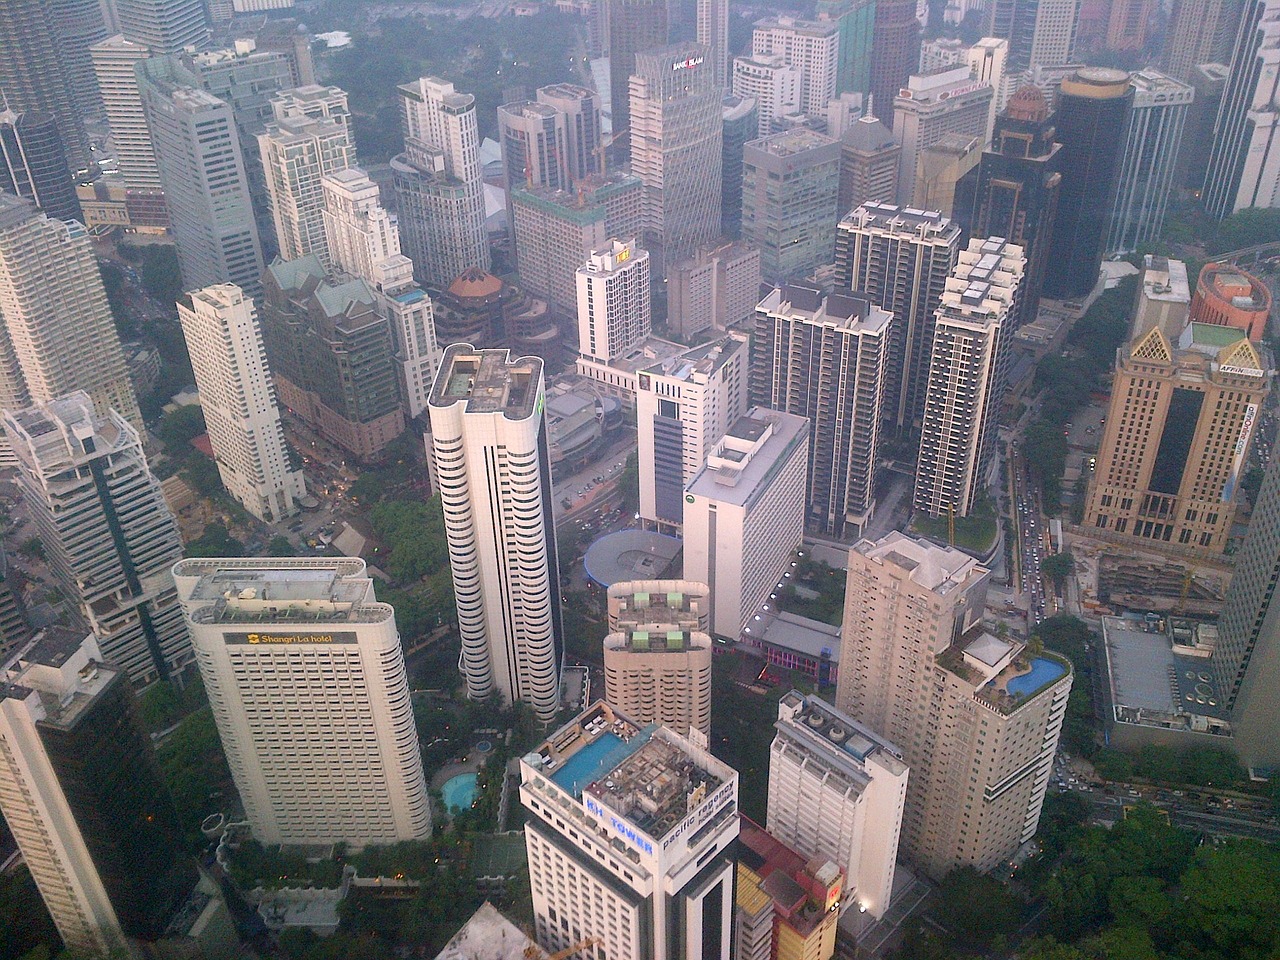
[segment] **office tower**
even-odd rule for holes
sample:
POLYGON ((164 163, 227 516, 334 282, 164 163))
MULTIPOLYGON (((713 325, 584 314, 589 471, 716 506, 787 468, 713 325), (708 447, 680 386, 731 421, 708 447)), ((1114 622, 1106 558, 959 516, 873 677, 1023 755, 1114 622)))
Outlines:
POLYGON ((934 144, 922 150, 919 157, 911 206, 916 209, 935 211, 948 218, 954 215, 955 198, 960 182, 978 167, 986 141, 982 136, 949 133, 944 135, 934 144))
POLYGON ((1272 601, 1280 571, 1280 473, 1273 460, 1265 472, 1262 485, 1256 499, 1245 539, 1235 557, 1235 569, 1218 622, 1218 639, 1210 663, 1224 706, 1230 715, 1233 731, 1233 748, 1247 767, 1275 769, 1280 757, 1276 739, 1280 654, 1276 647, 1277 631, 1272 601))
POLYGON ((1136 297, 1133 320, 1128 340, 1140 339, 1151 327, 1159 327, 1166 338, 1172 342, 1179 338, 1188 321, 1191 298, 1185 262, 1147 254, 1144 258, 1144 267, 1136 297))
POLYGON ((1026 262, 1021 248, 999 238, 973 239, 959 256, 936 311, 914 494, 914 508, 932 517, 967 517, 985 494, 993 464, 997 422, 1005 388, 1011 323, 1017 317, 1026 262))
POLYGON ((748 143, 744 151, 743 171, 742 240, 759 248, 761 256, 761 275, 765 282, 776 285, 793 278, 801 278, 820 265, 830 263, 834 252, 841 150, 838 141, 805 128, 798 128, 748 143))
POLYGON ((413 260, 418 279, 426 286, 444 288, 470 267, 488 271, 491 262, 487 240, 474 96, 455 92, 453 84, 431 76, 399 86, 405 135, 405 152, 392 159, 405 253, 413 260))
POLYGON ((639 467, 639 514, 644 523, 663 529, 679 530, 684 520, 684 490, 705 463, 708 452, 747 411, 747 342, 743 336, 724 336, 641 369, 636 396, 636 412, 639 467))
POLYGON ((512 189, 545 187, 564 190, 569 184, 569 174, 566 167, 567 153, 566 117, 549 104, 525 100, 500 105, 497 110, 499 138, 501 146, 504 184, 508 198, 508 210, 510 215, 512 189))
POLYGON ((34 113, 17 114, 0 108, 0 190, 29 200, 49 217, 62 220, 83 218, 75 187, 55 121, 51 116, 34 113))
POLYGON ((600 0, 600 6, 605 17, 606 52, 610 62, 610 100, 613 147, 625 158, 629 141, 628 134, 631 125, 630 76, 637 72, 636 54, 663 47, 669 43, 667 0, 600 0))
POLYGON ((606 596, 608 627, 611 632, 629 629, 647 622, 675 623, 705 633, 710 627, 710 591, 707 584, 684 580, 633 580, 619 582, 608 587, 606 596))
POLYGON ((78 174, 90 168, 91 158, 81 110, 77 106, 70 67, 64 55, 51 0, 6 0, 0 7, 0 101, 0 105, 19 113, 40 113, 53 117, 73 173, 78 174))
POLYGON ((710 739, 712 640, 707 633, 656 617, 610 633, 603 640, 606 701, 641 724, 657 723, 687 737, 699 737, 704 744, 710 739))
POLYGON ((432 299, 414 282, 412 262, 401 253, 398 225, 380 203, 379 187, 356 166, 323 177, 324 209, 323 216, 333 269, 361 278, 372 287, 381 310, 390 325, 402 401, 409 420, 424 412, 439 360, 440 351, 436 334, 432 299))
POLYGON ((752 358, 751 397, 753 403, 809 418, 810 434, 807 503, 809 528, 824 535, 839 538, 852 536, 868 522, 875 507, 874 492, 892 315, 859 292, 823 295, 819 288, 803 284, 792 284, 773 290, 757 307, 752 358))
POLYGON ((910 862, 936 879, 963 865, 988 871, 1035 834, 1072 683, 1070 663, 1052 653, 1029 654, 1023 644, 993 636, 981 628, 988 572, 964 553, 892 533, 877 542, 861 541, 850 551, 837 707, 902 748, 902 758, 910 768, 900 847, 910 862))
POLYGON ((695 257, 675 266, 668 283, 668 325, 683 341, 692 341, 703 331, 713 328, 721 330, 752 320, 759 299, 761 280, 761 257, 758 249, 742 242, 724 241, 700 247, 695 257))
POLYGON ((1147 39, 1147 25, 1153 9, 1153 0, 1112 0, 1106 38, 1106 49, 1114 51, 1137 51, 1142 49, 1147 39))
POLYGON ((178 54, 188 48, 201 49, 208 45, 209 34, 203 3, 199 0, 114 0, 120 32, 126 39, 148 47, 155 56, 178 54))
POLYGON ((1203 185, 1213 141, 1213 132, 1229 72, 1228 67, 1221 63, 1203 63, 1193 68, 1189 82, 1193 90, 1193 99, 1186 116, 1183 139, 1179 149, 1178 163, 1175 175, 1177 186, 1184 189, 1199 190, 1203 185))
POLYGON ((1178 342, 1172 343, 1157 326, 1119 352, 1111 401, 1085 509, 1084 524, 1124 537, 1174 544, 1200 555, 1215 556, 1224 551, 1234 519, 1237 492, 1258 416, 1269 390, 1264 361, 1242 330, 1193 322, 1187 326, 1178 342))
POLYGON ((1235 0, 1175 0, 1166 33, 1161 67, 1166 74, 1184 82, 1192 83, 1195 69, 1198 65, 1208 63, 1224 63, 1229 59, 1242 12, 1241 5, 1235 0))
POLYGON ((1116 252, 1131 252, 1161 236, 1167 204, 1174 187, 1174 174, 1185 123, 1194 92, 1190 86, 1147 67, 1133 75, 1134 98, 1126 132, 1126 139, 1119 166, 1115 203, 1112 211, 1106 250, 1116 252))
POLYGON ((865 115, 866 94, 856 92, 851 92, 842 94, 828 103, 825 118, 826 131, 827 135, 840 140, 845 133, 865 115))
POLYGON ((816 7, 817 19, 834 21, 838 28, 838 55, 836 95, 853 92, 867 94, 871 87, 872 40, 876 15, 876 4, 867 0, 818 0, 816 7))
POLYGON ((538 102, 551 106, 564 116, 565 136, 564 166, 569 181, 577 182, 589 177, 604 175, 604 152, 602 145, 601 109, 599 96, 591 89, 573 84, 561 83, 538 88, 536 95, 538 102))
POLYGON ((781 54, 734 58, 733 64, 732 88, 735 95, 755 102, 757 126, 754 136, 763 137, 772 134, 774 120, 797 112, 799 108, 802 72, 799 67, 788 63, 781 54))
POLYGON ((840 137, 841 157, 839 191, 837 208, 841 216, 868 202, 891 204, 896 200, 901 147, 889 129, 875 116, 864 116, 850 126, 840 137))
POLYGON ((921 43, 918 69, 912 73, 927 74, 951 67, 963 62, 967 62, 968 45, 958 38, 941 37, 921 43))
POLYGON ((355 147, 350 128, 351 119, 346 92, 336 87, 322 87, 317 85, 284 91, 272 103, 274 119, 258 137, 258 141, 280 257, 288 262, 314 252, 326 268, 331 266, 323 215, 325 204, 321 183, 324 176, 347 169, 355 164, 355 147))
POLYGON ((770 833, 811 861, 831 860, 844 871, 846 881, 842 909, 857 908, 880 920, 890 905, 909 773, 899 748, 820 698, 793 690, 781 699, 775 737, 770 750, 767 823, 770 833))
POLYGON ((446 350, 430 400, 430 420, 437 476, 443 502, 462 649, 460 664, 471 700, 526 701, 543 723, 550 723, 559 708, 559 664, 563 642, 560 589, 545 421, 542 361, 534 356, 513 360, 505 350, 475 350, 468 344, 455 343, 446 350))
POLYGON ((875 7, 870 80, 872 100, 870 112, 892 125, 894 119, 895 99, 918 67, 920 44, 920 25, 916 18, 916 5, 914 0, 877 0, 875 7))
POLYGON ((317 257, 313 253, 297 261, 275 261, 264 274, 261 319, 268 360, 281 403, 327 440, 362 460, 373 459, 404 431, 404 417, 400 402, 397 367, 389 324, 373 291, 363 279, 328 275, 317 257))
POLYGON ((1062 179, 1044 283, 1043 295, 1060 300, 1080 299, 1088 295, 1097 282, 1120 171, 1120 163, 1135 92, 1128 73, 1106 68, 1082 68, 1063 80, 1056 101, 1056 139, 1061 145, 1062 179))
POLYGON ((592 252, 589 260, 576 271, 579 354, 607 363, 630 352, 650 334, 652 318, 650 265, 648 252, 638 247, 634 239, 623 240, 611 239, 607 245, 592 252))
POLYGON ((511 192, 515 243, 521 283, 529 294, 548 300, 558 314, 576 317, 578 268, 589 260, 592 252, 605 246, 610 237, 635 237, 642 231, 642 185, 638 179, 623 172, 616 172, 605 177, 594 175, 580 181, 570 190, 555 190, 548 188, 516 189, 511 192))
POLYGON ((752 54, 755 58, 781 56, 787 64, 798 67, 801 72, 799 110, 811 117, 824 117, 827 103, 837 96, 837 79, 839 68, 839 26, 833 21, 807 21, 785 16, 756 22, 753 35, 752 54))
POLYGON ((183 554, 177 527, 160 491, 160 483, 147 467, 139 434, 116 412, 95 413, 87 393, 78 392, 26 409, 11 408, 4 411, 4 427, 18 460, 19 482, 52 570, 66 597, 77 604, 81 615, 97 637, 105 659, 126 669, 139 686, 180 673, 191 661, 191 649, 168 569, 183 554))
POLYGON ((98 88, 106 115, 117 162, 117 171, 130 189, 160 191, 161 183, 135 66, 152 55, 149 48, 116 35, 94 45, 90 50, 98 88))
POLYGON ((75 107, 87 121, 101 119, 100 104, 90 52, 91 46, 104 40, 114 31, 108 29, 105 0, 51 0, 50 13, 66 75, 75 94, 75 107))
POLYGON ((898 190, 902 203, 907 203, 917 179, 921 154, 927 148, 936 144, 947 134, 958 134, 976 138, 985 138, 989 109, 994 93, 990 86, 974 80, 968 64, 930 75, 912 75, 894 105, 894 137, 903 145, 899 161, 898 190))
POLYGON ((996 122, 992 143, 984 152, 977 168, 966 175, 956 187, 955 220, 967 235, 974 237, 1000 236, 1022 247, 1027 264, 1022 287, 1020 316, 1015 318, 1016 326, 1034 320, 1043 286, 1061 185, 1062 146, 1055 139, 1056 132, 1044 94, 1029 83, 1018 90, 996 122))
POLYGON ((286 844, 367 846, 426 839, 431 835, 431 810, 409 695, 407 675, 393 608, 378 601, 362 560, 345 558, 182 559, 172 571, 224 751, 255 840, 266 845, 286 844))
POLYGON ((721 231, 726 238, 737 239, 740 235, 743 167, 742 163, 745 144, 758 136, 757 107, 755 100, 729 93, 723 98, 721 166, 722 174, 721 231))
POLYGON ((109 952, 132 956, 138 942, 162 938, 171 915, 183 904, 197 879, 196 863, 185 855, 187 844, 154 756, 153 744, 141 726, 125 670, 105 658, 94 635, 50 625, 7 666, 0 691, 0 808, 67 949, 95 956, 109 952))
POLYGON ((725 91, 730 84, 729 29, 729 0, 697 0, 697 26, 696 39, 698 43, 708 49, 712 64, 714 81, 718 87, 725 91))
POLYGON ((5 334, 0 343, 0 406, 17 411, 32 402, 46 402, 78 389, 87 392, 102 416, 114 409, 137 428, 142 423, 90 238, 79 222, 52 220, 25 200, 0 192, 0 302, 3 306, 5 334))
POLYGON ((789 960, 800 957, 827 960, 834 956, 840 905, 844 890, 844 874, 832 860, 808 860, 743 815, 738 839, 737 886, 735 897, 735 947, 737 960, 768 960, 772 957, 789 960))
POLYGON ((567 949, 586 940, 596 940, 602 954, 611 957, 647 957, 653 960, 730 960, 734 868, 730 848, 738 833, 737 798, 738 774, 704 749, 665 727, 639 724, 600 700, 520 760, 520 800, 528 813, 525 826, 536 939, 547 952, 567 949))
POLYGON ((225 488, 247 511, 266 523, 294 515, 299 509, 297 501, 306 494, 302 471, 291 467, 256 310, 240 289, 229 283, 192 292, 189 303, 179 302, 178 310, 218 471, 225 488))
POLYGON ((1189 314, 1192 321, 1236 328, 1244 331, 1250 340, 1257 344, 1263 341, 1272 304, 1271 292, 1265 283, 1247 272, 1232 265, 1209 263, 1202 268, 1190 306, 1189 314))
POLYGON ((999 38, 985 37, 972 47, 968 48, 966 58, 975 79, 992 87, 995 93, 989 108, 988 124, 984 143, 991 140, 996 116, 1003 109, 1008 98, 1007 88, 1010 84, 1006 81, 1009 44, 1007 40, 999 38))
POLYGON ((722 130, 722 92, 714 83, 703 47, 684 43, 638 54, 631 82, 631 172, 643 182, 645 235, 650 249, 656 244, 665 277, 667 268, 691 256, 699 245, 718 237, 721 215, 722 130))
POLYGON ((1037 0, 1034 4, 1034 29, 1029 56, 1029 67, 1062 65, 1072 62, 1075 40, 1075 31, 1078 12, 1079 0, 1037 0))
POLYGON ((1211 216, 1220 219, 1247 207, 1280 207, 1280 96, 1280 0, 1247 0, 1236 38, 1227 79, 1213 134, 1202 194, 1203 206, 1211 216))
POLYGON ((939 213, 901 208, 890 204, 867 203, 851 211, 839 224, 837 232, 837 283, 840 288, 868 298, 891 315, 886 351, 882 426, 902 434, 917 431, 922 417, 933 338, 934 314, 961 248, 961 229, 939 213))
POLYGON ((228 104, 199 88, 197 76, 172 57, 153 57, 136 64, 139 87, 178 254, 184 287, 190 289, 221 283, 234 283, 253 296, 260 290, 263 263, 234 116, 228 104))

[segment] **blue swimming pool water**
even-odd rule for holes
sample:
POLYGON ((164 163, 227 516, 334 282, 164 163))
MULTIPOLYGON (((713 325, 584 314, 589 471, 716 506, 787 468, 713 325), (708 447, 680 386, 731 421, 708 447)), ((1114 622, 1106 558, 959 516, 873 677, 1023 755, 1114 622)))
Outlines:
POLYGON ((1066 673, 1066 669, 1062 664, 1047 658, 1035 658, 1032 662, 1030 672, 1012 679, 1007 682, 1006 688, 1009 693, 1015 695, 1026 695, 1034 692, 1046 684, 1057 679, 1066 673))
POLYGON ((442 787, 442 795, 446 808, 450 811, 462 811, 470 809, 476 798, 478 792, 477 785, 477 777, 475 773, 459 774, 445 782, 442 787))
POLYGON ((599 765, 606 755, 624 743, 621 738, 611 733, 604 733, 594 742, 582 748, 565 762, 563 766, 551 773, 551 779, 559 786, 577 796, 581 793, 583 787, 593 779, 599 765))

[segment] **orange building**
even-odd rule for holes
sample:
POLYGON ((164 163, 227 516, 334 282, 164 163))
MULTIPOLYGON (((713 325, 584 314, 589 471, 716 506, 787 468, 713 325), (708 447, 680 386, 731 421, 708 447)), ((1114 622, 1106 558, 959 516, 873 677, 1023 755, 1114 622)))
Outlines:
POLYGON ((1193 321, 1242 329, 1251 341, 1260 342, 1266 331, 1266 326, 1272 303, 1270 291, 1261 281, 1246 272, 1228 264, 1209 263, 1202 269, 1190 310, 1190 316, 1193 321))

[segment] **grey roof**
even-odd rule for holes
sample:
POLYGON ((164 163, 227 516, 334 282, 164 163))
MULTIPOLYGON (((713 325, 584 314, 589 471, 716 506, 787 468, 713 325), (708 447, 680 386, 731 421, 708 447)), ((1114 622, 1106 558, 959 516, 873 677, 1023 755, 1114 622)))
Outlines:
POLYGON ((848 127, 841 137, 843 143, 863 152, 877 152, 897 145, 891 130, 879 119, 872 117, 863 117, 848 127))
POLYGON ((832 625, 782 611, 769 623, 761 637, 764 643, 817 658, 825 655, 833 663, 838 663, 841 643, 840 628, 832 625))

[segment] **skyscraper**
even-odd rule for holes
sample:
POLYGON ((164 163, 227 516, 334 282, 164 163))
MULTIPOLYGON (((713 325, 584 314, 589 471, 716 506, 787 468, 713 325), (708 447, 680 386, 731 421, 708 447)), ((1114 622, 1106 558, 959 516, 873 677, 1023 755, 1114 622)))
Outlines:
POLYGON ((837 96, 837 81, 839 69, 839 27, 835 22, 798 20, 790 16, 758 21, 755 25, 752 46, 753 57, 781 56, 787 64, 799 68, 801 76, 799 111, 815 118, 824 118, 828 102, 837 96))
POLYGON ((139 190, 160 190, 162 185, 141 94, 139 78, 135 70, 137 64, 151 56, 151 51, 145 45, 128 40, 121 35, 115 35, 92 46, 90 52, 98 88, 106 115, 117 161, 117 170, 128 188, 139 190))
POLYGON ((729 87, 729 0, 697 0, 697 24, 696 41, 708 49, 712 64, 714 81, 723 90, 729 87))
POLYGON ((907 860, 936 879, 965 864, 986 871, 1010 855, 1035 834, 1071 687, 1072 671, 1067 660, 1046 652, 1031 658, 1022 644, 988 634, 982 627, 988 572, 963 552, 892 533, 877 542, 862 540, 850 551, 836 707, 902 748, 902 758, 910 767, 900 846, 907 860))
POLYGON ((393 608, 378 601, 362 560, 345 558, 259 559, 183 559, 172 570, 220 738, 255 840, 265 844, 347 844, 354 847, 425 839, 431 834, 431 810, 409 695, 408 680, 393 608))
POLYGON ((1156 326, 1118 352, 1112 398, 1086 503, 1084 525, 1143 541, 1174 544, 1207 557, 1221 554, 1231 533, 1242 470, 1269 387, 1263 359, 1241 329, 1191 322, 1176 345, 1156 326))
POLYGON ((851 211, 839 224, 837 234, 837 280, 841 289, 866 297, 892 315, 885 351, 884 398, 882 405, 882 426, 898 433, 911 433, 918 429, 922 417, 933 338, 934 314, 961 247, 961 229, 939 213, 898 207, 887 203, 867 203, 851 211))
POLYGON ((1056 124, 1057 140, 1061 145, 1062 178, 1044 285, 1044 296, 1066 301, 1086 297, 1097 283, 1120 171, 1120 162, 1134 96, 1129 74, 1108 68, 1082 68, 1063 80, 1057 99, 1056 124))
POLYGON ((999 238, 973 239, 959 257, 957 265, 946 283, 936 314, 914 494, 914 508, 932 517, 967 517, 986 491, 994 452, 998 417, 1006 383, 1008 343, 1018 311, 1026 261, 1021 248, 999 238))
POLYGON ((723 98, 721 120, 722 136, 721 159, 722 182, 721 199, 721 233, 726 237, 737 240, 740 236, 744 144, 758 136, 758 107, 754 98, 741 96, 735 93, 729 93, 723 98))
POLYGON ((32 113, 17 114, 11 111, 0 110, 0 190, 29 200, 51 218, 62 220, 83 218, 73 181, 56 123, 51 116, 32 113))
POLYGON ((196 865, 188 856, 177 815, 155 760, 153 744, 141 726, 125 670, 105 659, 94 636, 50 625, 11 662, 0 681, 0 806, 66 948, 94 956, 117 951, 132 956, 134 943, 159 939, 196 882, 196 865))
POLYGON ((850 125, 841 135, 841 161, 838 206, 839 215, 843 216, 858 207, 869 202, 891 204, 896 201, 901 146, 894 138, 891 130, 874 116, 864 116, 850 125))
POLYGON ((565 116, 552 106, 541 102, 522 100, 501 105, 498 109, 498 126, 505 184, 509 195, 512 188, 547 187, 561 190, 569 185, 567 136, 565 116))
POLYGON ((989 85, 973 79, 970 67, 966 64, 929 75, 912 75, 894 105, 894 137, 903 145, 899 163, 898 186, 899 203, 910 204, 920 170, 920 160, 923 152, 949 134, 985 139, 989 110, 995 92, 989 85))
POLYGON ((875 506, 875 472, 878 460, 885 372, 892 318, 890 314, 859 292, 824 295, 819 288, 803 284, 790 284, 773 291, 758 305, 752 350, 751 398, 754 403, 810 419, 810 436, 807 504, 809 528, 829 537, 850 537, 869 521, 875 506))
POLYGON ((404 246, 419 279, 425 286, 444 289, 470 267, 488 271, 490 260, 485 221, 474 96, 455 92, 453 84, 431 76, 399 86, 405 135, 405 152, 392 159, 404 246))
POLYGON ((600 98, 592 89, 572 84, 560 83, 538 88, 536 95, 538 102, 551 106, 564 116, 565 132, 564 168, 570 181, 574 182, 604 173, 604 152, 601 146, 602 138, 600 98))
POLYGON ((799 111, 802 72, 800 67, 788 63, 782 54, 735 57, 732 64, 732 92, 741 99, 755 101, 757 127, 752 138, 769 136, 773 131, 774 121, 799 111))
POLYGON ((347 169, 355 163, 355 145, 350 131, 351 118, 346 93, 339 88, 314 85, 285 91, 272 102, 274 120, 258 138, 280 257, 285 260, 294 260, 313 252, 328 269, 331 264, 323 217, 325 202, 321 183, 324 176, 347 169))
POLYGON ((1112 0, 1106 40, 1106 49, 1117 51, 1136 51, 1142 49, 1147 40, 1147 25, 1155 5, 1153 0, 1112 0))
POLYGON ((918 68, 921 38, 921 28, 916 16, 916 0, 877 0, 875 5, 870 78, 872 99, 868 112, 882 119, 890 126, 894 125, 895 99, 918 68))
POLYGON ((1219 220, 1243 208, 1280 206, 1280 105, 1280 58, 1280 0, 1247 0, 1232 54, 1229 73, 1215 125, 1202 195, 1205 211, 1219 220))
POLYGON ((751 321, 758 302, 761 282, 760 250, 744 242, 722 241, 700 247, 695 257, 676 265, 670 275, 667 288, 669 329, 686 342, 694 340, 702 331, 710 329, 725 330, 751 321))
POLYGON ((180 673, 191 661, 191 648, 168 569, 183 553, 178 531, 155 477, 148 468, 138 433, 115 411, 96 414, 86 393, 76 392, 38 406, 4 411, 4 427, 18 460, 19 482, 52 570, 66 596, 77 604, 81 615, 97 637, 105 659, 126 669, 135 683, 142 685, 180 673))
POLYGON ((604 956, 661 960, 727 960, 731 957, 734 865, 730 848, 738 833, 737 796, 738 774, 704 749, 665 727, 643 725, 599 700, 520 760, 520 800, 527 813, 525 828, 536 939, 543 950, 558 951, 594 939, 604 956))
POLYGON ((687 737, 700 736, 707 743, 711 732, 711 681, 712 641, 709 635, 693 626, 664 620, 660 612, 655 617, 607 634, 603 642, 605 697, 609 704, 626 713, 642 724, 657 723, 687 737))
POLYGON ((189 302, 179 302, 178 310, 219 475, 228 492, 255 517, 269 523, 297 513, 298 500, 306 494, 302 471, 291 466, 254 302, 229 283, 192 292, 189 302))
POLYGON ((613 239, 605 246, 592 252, 587 262, 578 269, 576 276, 578 300, 578 334, 580 355, 607 363, 630 352, 650 334, 652 320, 649 253, 637 246, 634 239, 623 240, 613 239))
POLYGON ((209 34, 204 5, 200 0, 113 0, 121 33, 127 40, 147 46, 155 56, 178 54, 187 48, 203 49, 208 44, 209 34))
POLYGON ((714 83, 703 46, 684 43, 638 54, 630 88, 631 104, 631 172, 644 183, 646 246, 659 255, 664 277, 671 267, 692 255, 699 245, 718 237, 721 217, 722 129, 722 92, 714 83))
POLYGON ((17 411, 32 402, 46 402, 77 389, 86 391, 103 417, 113 408, 138 429, 142 423, 90 238, 79 222, 52 220, 24 200, 0 192, 0 301, 3 305, 5 333, 0 340, 0 406, 17 411))
POLYGON ((1167 29, 1161 67, 1167 75, 1188 83, 1193 82, 1195 68, 1201 64, 1226 62, 1230 57, 1242 10, 1237 0, 1176 0, 1167 29))
POLYGON ((532 356, 513 361, 505 350, 474 350, 469 344, 453 344, 446 350, 430 399, 430 420, 437 476, 443 503, 462 649, 460 662, 469 698, 527 702, 542 722, 551 722, 559 708, 560 660, 563 643, 559 578, 545 419, 542 361, 532 356))
POLYGON ((1039 66, 1056 66, 1072 63, 1080 0, 992 0, 986 7, 985 36, 1009 40, 1008 70, 1012 73, 1021 73, 1039 66))
MULTIPOLYGON (((668 0, 600 0, 599 6, 604 13, 607 35, 605 39, 610 66, 610 91, 611 129, 614 137, 613 148, 622 156, 626 157, 631 139, 628 134, 631 126, 630 77, 638 72, 636 54, 667 46, 669 39, 668 16, 668 0)), ((715 89, 714 76, 709 83, 709 89, 715 89)))
POLYGON ((837 24, 839 57, 837 75, 837 95, 851 92, 868 93, 871 89, 871 66, 874 59, 873 50, 874 25, 877 18, 877 3, 866 0, 818 0, 816 5, 818 20, 832 20, 837 24))
POLYGON ((1266 283, 1238 267, 1229 264, 1207 263, 1201 270, 1188 311, 1191 319, 1198 322, 1233 327, 1243 330, 1255 344, 1264 340, 1272 306, 1272 296, 1266 283))
POLYGON ((93 45, 106 39, 113 32, 107 28, 107 0, 52 0, 51 9, 52 20, 58 40, 65 71, 75 93, 75 107, 85 119, 101 119, 100 103, 90 50, 93 45))

